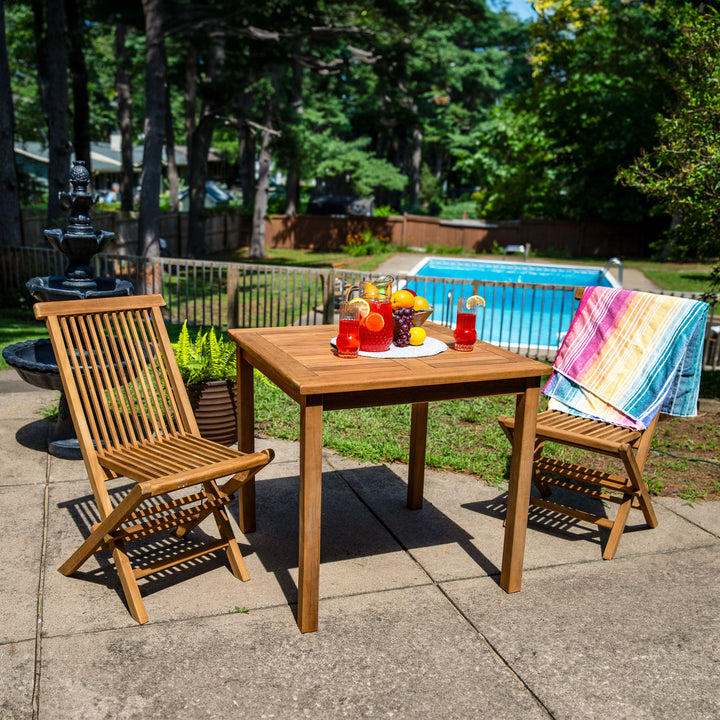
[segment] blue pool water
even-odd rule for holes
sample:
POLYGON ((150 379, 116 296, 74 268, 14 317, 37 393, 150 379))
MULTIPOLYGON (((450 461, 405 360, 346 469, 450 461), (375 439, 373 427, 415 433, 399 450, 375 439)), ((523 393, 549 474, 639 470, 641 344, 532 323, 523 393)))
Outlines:
POLYGON ((428 299, 434 309, 432 320, 453 326, 457 298, 471 296, 474 283, 478 294, 485 298, 486 308, 478 310, 477 330, 479 339, 512 348, 535 347, 556 348, 569 325, 575 309, 574 288, 598 285, 609 287, 618 286, 613 277, 599 268, 564 265, 546 265, 531 263, 498 262, 447 258, 425 258, 408 273, 408 287, 428 299))

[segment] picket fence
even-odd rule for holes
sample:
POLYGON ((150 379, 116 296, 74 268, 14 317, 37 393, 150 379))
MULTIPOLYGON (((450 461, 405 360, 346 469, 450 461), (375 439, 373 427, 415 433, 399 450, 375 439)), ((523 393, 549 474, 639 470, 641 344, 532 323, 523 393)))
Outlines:
MULTIPOLYGON (((347 291, 362 279, 370 279, 372 274, 333 268, 311 268, 170 258, 152 259, 129 255, 99 254, 93 258, 96 275, 131 280, 137 293, 161 293, 166 301, 165 318, 168 323, 189 323, 198 327, 215 326, 221 330, 233 327, 259 327, 326 324, 333 323, 337 304, 347 291)), ((496 293, 512 293, 511 298, 524 308, 538 306, 546 290, 553 290, 556 303, 562 308, 575 310, 574 287, 560 288, 556 286, 413 277, 427 296, 445 297, 481 294, 490 299, 496 293)), ((65 259, 53 249, 21 247, 1 247, 0 252, 0 276, 5 305, 18 303, 18 299, 30 300, 24 284, 32 277, 63 275, 65 259)), ((507 326, 507 337, 516 337, 515 341, 504 340, 497 343, 509 350, 541 360, 552 361, 562 337, 562 332, 547 333, 526 314, 507 313, 501 304, 489 303, 483 313, 485 322, 491 326, 514 322, 523 328, 521 334, 507 326)), ((715 296, 711 303, 704 345, 704 368, 720 370, 720 296, 715 296)), ((435 322, 449 326, 454 318, 436 312, 431 319, 435 322)), ((683 297, 700 297, 692 293, 671 293, 683 297)), ((399 274, 398 281, 408 280, 408 276, 399 274)))

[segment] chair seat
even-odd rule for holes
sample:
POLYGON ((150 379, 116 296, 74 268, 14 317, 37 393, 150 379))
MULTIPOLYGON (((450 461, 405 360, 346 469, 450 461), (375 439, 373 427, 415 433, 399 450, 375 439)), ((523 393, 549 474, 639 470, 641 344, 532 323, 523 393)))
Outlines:
POLYGON ((131 446, 127 445, 98 452, 97 457, 101 466, 121 476, 125 476, 137 482, 161 479, 172 480, 182 475, 193 483, 208 479, 237 473, 250 466, 257 460, 257 454, 250 455, 242 453, 210 440, 190 434, 183 434, 149 439, 131 446))
POLYGON ((537 422, 536 436, 584 449, 591 447, 598 451, 613 455, 617 453, 617 448, 623 444, 634 446, 641 437, 642 432, 600 421, 581 417, 554 410, 548 410, 538 415, 537 422))

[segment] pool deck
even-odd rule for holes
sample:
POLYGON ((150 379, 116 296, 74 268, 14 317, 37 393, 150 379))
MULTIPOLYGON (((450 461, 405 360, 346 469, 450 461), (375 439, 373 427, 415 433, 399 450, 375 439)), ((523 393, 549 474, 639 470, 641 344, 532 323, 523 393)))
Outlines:
MULTIPOLYGON (((407 273, 423 259, 434 257, 442 259, 455 256, 430 255, 419 253, 400 253, 395 255, 379 265, 375 272, 395 275, 407 273)), ((657 291, 661 289, 653 283, 641 272, 635 269, 623 267, 623 287, 626 289, 646 291, 657 291)), ((518 256, 481 256, 476 258, 495 262, 525 262, 518 256)), ((530 258, 527 262, 551 265, 572 264, 571 260, 557 263, 544 259, 536 259, 530 258)), ((617 280, 617 268, 612 268, 611 273, 617 280)))

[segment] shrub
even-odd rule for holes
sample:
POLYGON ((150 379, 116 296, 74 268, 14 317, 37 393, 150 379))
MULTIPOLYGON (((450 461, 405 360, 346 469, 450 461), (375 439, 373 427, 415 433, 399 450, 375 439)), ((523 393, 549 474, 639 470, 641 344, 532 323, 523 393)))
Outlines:
POLYGON ((343 247, 343 251, 353 257, 366 256, 391 252, 392 248, 390 238, 385 236, 376 236, 369 230, 365 230, 362 234, 358 233, 347 236, 346 243, 343 247))

